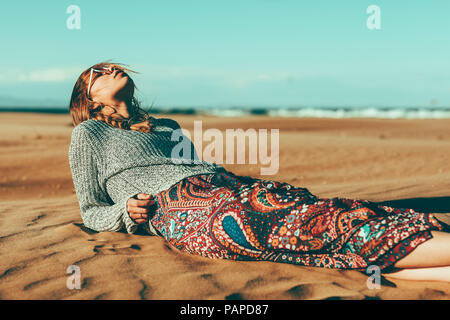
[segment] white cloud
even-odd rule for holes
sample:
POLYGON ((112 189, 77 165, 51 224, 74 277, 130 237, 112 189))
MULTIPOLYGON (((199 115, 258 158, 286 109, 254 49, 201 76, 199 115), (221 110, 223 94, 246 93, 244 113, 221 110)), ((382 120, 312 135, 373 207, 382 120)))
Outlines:
POLYGON ((5 68, 0 70, 0 83, 21 83, 44 82, 62 82, 71 80, 72 81, 76 80, 76 77, 81 73, 80 68, 70 67, 65 68, 58 68, 38 69, 34 70, 14 69, 9 69, 5 68))
MULTIPOLYGON (((150 80, 156 83, 162 80, 178 82, 181 81, 187 81, 193 83, 197 81, 210 81, 222 86, 228 87, 234 89, 241 89, 246 88, 255 84, 267 82, 287 82, 307 76, 305 72, 291 71, 269 70, 257 70, 238 68, 233 69, 229 68, 220 68, 196 66, 182 66, 146 65, 140 66, 130 66, 130 68, 140 73, 131 77, 141 77, 142 80, 150 80)), ((50 83, 70 81, 75 82, 77 78, 84 69, 75 67, 67 67, 63 68, 54 68, 27 70, 23 69, 0 69, 0 83, 50 83)))
POLYGON ((135 70, 141 73, 143 77, 156 81, 161 80, 184 80, 188 81, 195 80, 210 80, 222 85, 237 89, 242 89, 257 83, 266 82, 276 82, 285 81, 289 82, 307 75, 305 72, 268 70, 269 71, 239 69, 219 68, 188 66, 150 66, 137 67, 135 70))

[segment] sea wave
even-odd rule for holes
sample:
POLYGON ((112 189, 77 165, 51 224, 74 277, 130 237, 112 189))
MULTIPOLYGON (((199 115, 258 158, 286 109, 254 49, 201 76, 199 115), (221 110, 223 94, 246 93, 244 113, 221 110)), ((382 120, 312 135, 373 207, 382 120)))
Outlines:
MULTIPOLYGON (((175 114, 198 115, 207 115, 223 117, 235 117, 250 116, 289 117, 340 118, 375 118, 398 119, 439 119, 450 118, 450 107, 369 107, 365 108, 361 107, 274 107, 267 108, 231 107, 220 107, 202 108, 188 107, 184 108, 180 107, 153 107, 149 109, 144 108, 152 114, 175 114)), ((68 113, 68 108, 25 107, 21 108, 13 107, 0 107, 0 111, 13 112, 63 113, 68 113)))
POLYGON ((228 117, 232 117, 254 115, 264 115, 276 117, 306 117, 329 118, 377 118, 400 119, 435 119, 450 118, 450 108, 432 108, 402 107, 404 108, 394 107, 389 108, 387 107, 354 108, 324 107, 301 107, 297 108, 255 108, 251 109, 237 108, 220 108, 203 110, 199 113, 228 117))

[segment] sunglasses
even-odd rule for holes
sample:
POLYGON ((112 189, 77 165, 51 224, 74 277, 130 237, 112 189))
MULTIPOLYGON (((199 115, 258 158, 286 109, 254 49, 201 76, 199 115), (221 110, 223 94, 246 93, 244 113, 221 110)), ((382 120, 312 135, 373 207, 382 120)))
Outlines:
POLYGON ((103 74, 110 74, 118 67, 112 66, 108 67, 102 67, 101 69, 97 69, 91 68, 90 73, 89 81, 88 85, 87 94, 88 98, 90 98, 89 94, 90 92, 92 82, 93 72, 95 72, 103 74))

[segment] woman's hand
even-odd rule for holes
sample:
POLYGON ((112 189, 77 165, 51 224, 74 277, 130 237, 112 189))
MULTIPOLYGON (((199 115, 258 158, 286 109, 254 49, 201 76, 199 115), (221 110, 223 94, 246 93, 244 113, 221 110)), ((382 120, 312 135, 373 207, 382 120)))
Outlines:
POLYGON ((149 214, 153 213, 153 208, 151 208, 155 203, 152 195, 143 193, 136 194, 136 198, 132 197, 127 201, 127 210, 131 219, 135 221, 136 223, 141 224, 147 222, 149 217, 149 214))

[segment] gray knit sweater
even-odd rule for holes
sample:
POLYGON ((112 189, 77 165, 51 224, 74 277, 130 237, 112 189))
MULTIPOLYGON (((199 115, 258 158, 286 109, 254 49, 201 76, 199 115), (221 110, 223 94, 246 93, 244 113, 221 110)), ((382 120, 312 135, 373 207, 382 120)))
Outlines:
MULTIPOLYGON (((168 188, 186 177, 199 174, 212 173, 225 170, 221 165, 199 160, 195 148, 192 143, 181 131, 179 124, 173 119, 152 117, 153 127, 152 132, 148 133, 117 128, 100 120, 90 119, 79 124, 73 129, 69 151, 69 161, 74 185, 79 203, 82 219, 85 226, 96 231, 118 231, 124 229, 129 233, 135 233, 139 225, 130 218, 125 204, 129 198, 141 193, 155 194, 168 188), (185 151, 179 151, 183 145, 185 151)), ((150 222, 143 226, 148 233, 155 235, 157 233, 150 222)))

